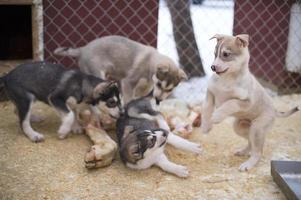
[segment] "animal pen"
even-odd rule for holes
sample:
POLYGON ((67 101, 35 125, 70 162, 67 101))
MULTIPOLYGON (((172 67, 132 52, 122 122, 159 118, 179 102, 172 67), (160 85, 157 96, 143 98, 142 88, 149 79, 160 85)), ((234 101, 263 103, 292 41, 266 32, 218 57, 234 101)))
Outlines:
MULTIPOLYGON (((84 0, 0 0, 0 75, 5 74, 18 64, 33 60, 44 60, 63 64, 71 68, 77 68, 77 62, 74 58, 57 56, 52 52, 59 46, 81 47, 96 38, 111 35, 121 35, 144 44, 157 48, 159 52, 171 57, 187 74, 190 79, 180 84, 161 107, 163 113, 179 116, 180 122, 185 120, 191 107, 199 107, 204 100, 209 78, 213 73, 210 68, 214 58, 215 41, 209 39, 217 33, 232 35, 247 33, 250 37, 250 69, 272 98, 277 110, 282 111, 301 105, 301 0, 246 1, 242 0, 116 0, 84 0)), ((47 141, 37 144, 30 142, 20 130, 13 104, 4 100, 0 105, 0 199, 201 199, 287 199, 280 187, 275 183, 271 174, 270 160, 301 161, 301 112, 297 113, 288 118, 277 119, 274 126, 267 136, 262 159, 255 168, 247 172, 238 172, 238 166, 245 158, 233 156, 234 150, 244 145, 245 141, 234 134, 232 127, 233 118, 229 118, 214 127, 208 135, 201 133, 200 127, 194 127, 189 135, 184 135, 190 140, 201 144, 203 151, 200 156, 180 151, 170 146, 166 147, 166 153, 170 159, 188 167, 190 174, 188 178, 178 178, 155 167, 139 171, 125 168, 118 155, 110 166, 91 170, 85 168, 83 159, 86 151, 92 145, 84 134, 73 134, 64 140, 58 140, 56 133, 59 120, 53 109, 38 102, 34 107, 34 113, 44 116, 45 120, 32 126, 44 133, 47 141)), ((0 100, 6 94, 0 88, 0 100)), ((109 135, 116 140, 114 130, 109 135)))

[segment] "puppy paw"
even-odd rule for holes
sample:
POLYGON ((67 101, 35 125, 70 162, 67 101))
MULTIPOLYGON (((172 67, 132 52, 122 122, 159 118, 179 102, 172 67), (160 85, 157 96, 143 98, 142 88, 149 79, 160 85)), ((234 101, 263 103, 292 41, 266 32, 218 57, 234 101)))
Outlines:
POLYGON ((196 143, 191 143, 190 148, 189 150, 193 153, 197 154, 201 154, 202 150, 201 145, 196 143))
POLYGON ((187 168, 187 167, 179 165, 174 169, 174 174, 175 174, 180 177, 184 178, 188 177, 189 173, 188 169, 187 168))
POLYGON ((249 160, 245 162, 240 165, 239 170, 239 171, 244 172, 244 171, 248 171, 254 167, 256 163, 250 162, 249 160))
POLYGON ((59 139, 65 139, 67 136, 69 132, 70 131, 64 131, 60 130, 59 129, 58 134, 59 139))
POLYGON ((44 140, 44 136, 43 135, 39 133, 36 133, 30 137, 30 139, 31 141, 37 143, 45 141, 44 140))
POLYGON ((61 126, 58 131, 58 135, 59 139, 63 139, 67 137, 67 136, 70 131, 70 129, 65 127, 66 126, 61 126))
POLYGON ((244 149, 237 150, 234 154, 236 156, 247 156, 249 153, 249 151, 244 148, 244 149))

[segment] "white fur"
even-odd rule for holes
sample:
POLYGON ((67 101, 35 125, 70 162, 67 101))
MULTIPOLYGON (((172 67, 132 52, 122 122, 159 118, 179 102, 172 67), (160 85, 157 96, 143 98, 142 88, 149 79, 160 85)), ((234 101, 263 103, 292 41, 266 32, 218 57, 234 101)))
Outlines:
POLYGON ((73 124, 75 119, 75 115, 74 115, 73 111, 68 111, 70 112, 66 114, 62 114, 62 123, 58 131, 58 134, 60 139, 64 139, 68 134, 71 131, 72 127, 73 124))
POLYGON ((37 132, 32 129, 30 122, 31 110, 32 106, 32 102, 31 101, 28 112, 23 122, 22 123, 22 128, 25 134, 29 137, 31 141, 36 142, 40 142, 44 140, 44 136, 40 133, 37 132))
POLYGON ((160 147, 160 144, 166 139, 161 135, 163 135, 163 131, 156 131, 156 135, 157 139, 156 143, 153 148, 147 150, 144 154, 144 158, 140 160, 135 164, 127 163, 126 165, 130 168, 139 170, 148 168, 154 165, 155 165, 168 172, 176 175, 180 177, 186 177, 190 174, 185 166, 178 165, 168 160, 168 159, 164 153, 164 149, 165 145, 164 145, 160 147))
POLYGON ((177 148, 188 151, 198 154, 200 154, 202 150, 200 147, 200 144, 194 143, 187 140, 181 137, 176 135, 170 131, 170 128, 165 120, 162 116, 159 116, 157 120, 159 127, 168 131, 169 131, 169 133, 167 142, 177 148))

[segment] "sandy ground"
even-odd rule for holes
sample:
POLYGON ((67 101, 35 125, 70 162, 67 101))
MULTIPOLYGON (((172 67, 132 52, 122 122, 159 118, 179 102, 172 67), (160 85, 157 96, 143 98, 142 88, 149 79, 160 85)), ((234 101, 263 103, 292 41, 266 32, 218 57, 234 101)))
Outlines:
MULTIPOLYGON (((270 176, 270 159, 293 160, 301 160, 301 111, 287 119, 277 119, 273 129, 268 135, 266 142, 263 159, 254 170, 244 173, 238 171, 238 167, 247 157, 235 157, 232 152, 246 144, 244 140, 235 135, 231 127, 231 119, 228 119, 219 125, 215 126, 209 135, 203 135, 199 129, 195 129, 190 139, 203 145, 204 153, 198 156, 178 150, 168 146, 166 150, 169 158, 173 161, 189 167, 190 177, 186 179, 177 178, 155 167, 142 171, 134 171, 125 167, 118 157, 110 167, 90 171, 84 168, 83 158, 86 151, 91 144, 85 135, 72 135, 64 140, 58 140, 56 132, 60 121, 53 110, 43 104, 37 104, 34 109, 35 113, 45 116, 47 120, 38 124, 34 124, 35 129, 45 134, 45 142, 37 144, 30 142, 21 132, 18 127, 17 119, 13 112, 13 106, 9 103, 0 103, 0 199, 57 199, 70 199, 74 200, 79 199, 216 199, 285 199, 281 192, 270 176)), ((275 105, 280 110, 284 110, 296 105, 301 105, 301 95, 293 95, 275 98, 275 105)))

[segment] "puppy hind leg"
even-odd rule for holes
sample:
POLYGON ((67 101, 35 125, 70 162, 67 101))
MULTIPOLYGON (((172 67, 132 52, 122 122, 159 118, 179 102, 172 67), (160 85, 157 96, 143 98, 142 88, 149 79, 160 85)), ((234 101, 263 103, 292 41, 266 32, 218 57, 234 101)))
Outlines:
POLYGON ((188 169, 184 166, 176 164, 168 160, 168 159, 165 154, 163 154, 159 156, 157 162, 154 164, 156 165, 165 171, 176 175, 180 177, 188 177, 189 173, 188 169))
POLYGON ((248 155, 251 149, 251 144, 249 138, 250 125, 250 121, 246 120, 244 120, 236 119, 234 122, 233 127, 236 134, 248 140, 248 142, 247 146, 241 149, 236 151, 235 154, 237 156, 243 156, 248 155))
POLYGON ((250 158, 246 161, 240 165, 239 170, 242 171, 247 171, 254 167, 260 160, 262 156, 266 132, 270 129, 273 123, 274 119, 272 118, 260 117, 252 122, 251 127, 250 125, 249 139, 251 147, 250 158))
POLYGON ((19 117, 21 126, 24 133, 29 137, 31 141, 36 142, 41 142, 44 140, 44 136, 41 134, 33 130, 30 123, 31 109, 32 105, 32 101, 28 99, 19 99, 18 101, 17 99, 16 105, 18 112, 19 117))
POLYGON ((14 103, 16 107, 15 112, 18 115, 22 131, 26 134, 31 141, 36 142, 40 142, 44 140, 44 136, 41 134, 33 130, 30 123, 30 115, 31 107, 34 97, 32 94, 26 92, 19 86, 12 83, 8 85, 7 94, 14 103))

